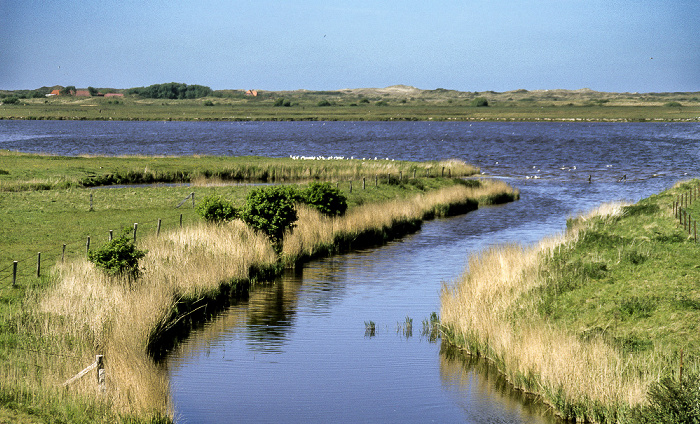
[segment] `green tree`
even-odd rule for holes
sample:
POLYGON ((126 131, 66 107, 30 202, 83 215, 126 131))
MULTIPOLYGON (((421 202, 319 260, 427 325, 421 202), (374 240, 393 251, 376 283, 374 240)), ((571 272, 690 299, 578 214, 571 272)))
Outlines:
POLYGON ((63 95, 73 95, 76 91, 76 87, 74 86, 67 86, 60 90, 60 94, 63 95))
POLYGON ((287 230, 292 230, 298 217, 295 205, 295 201, 293 193, 290 189, 284 186, 272 186, 253 190, 248 195, 245 203, 241 212, 242 219, 251 227, 266 234, 274 244, 279 253, 281 249, 281 245, 284 235, 287 230))
POLYGON ((208 196, 201 201, 197 206, 196 211, 202 218, 209 222, 220 223, 232 220, 238 217, 239 211, 229 202, 225 200, 220 196, 208 196))
POLYGON ((128 227, 123 230, 122 235, 107 243, 98 249, 89 251, 88 254, 88 259, 109 275, 117 276, 124 275, 133 278, 137 278, 141 272, 137 262, 147 254, 147 250, 138 250, 135 245, 131 236, 132 230, 128 227))
POLYGON ((99 92, 96 88, 89 86, 88 88, 88 92, 89 92, 91 96, 96 96, 100 93, 99 92))
POLYGON ((312 182, 303 194, 303 202, 315 208, 325 215, 332 216, 342 216, 346 211, 348 206, 346 197, 336 188, 327 182, 320 183, 318 182, 312 182))

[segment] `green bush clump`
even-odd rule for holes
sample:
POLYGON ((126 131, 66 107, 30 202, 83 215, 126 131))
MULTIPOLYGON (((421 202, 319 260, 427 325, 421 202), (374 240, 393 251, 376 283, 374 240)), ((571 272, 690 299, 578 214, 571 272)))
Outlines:
POLYGON ((317 106, 322 107, 332 106, 331 105, 331 103, 327 100, 322 100, 317 103, 317 106))
POLYGON ((342 216, 346 211, 348 206, 346 197, 339 190, 327 182, 320 183, 318 182, 311 182, 303 195, 303 202, 315 208, 327 216, 342 216))
POLYGON ((700 423, 700 378, 698 374, 690 373, 680 380, 672 377, 666 377, 651 385, 647 394, 648 404, 636 408, 632 415, 632 422, 641 424, 654 423, 700 423))
POLYGON ((220 196, 208 196, 201 201, 197 206, 196 211, 202 218, 209 222, 219 223, 232 220, 238 217, 239 211, 229 202, 225 200, 220 196))
POLYGON ((123 231, 121 236, 115 238, 98 249, 89 251, 88 254, 88 260, 92 262, 99 268, 109 275, 116 276, 120 276, 124 275, 133 278, 137 278, 140 273, 138 261, 146 255, 148 251, 137 249, 131 237, 131 229, 127 227, 123 231))
POLYGON ((285 232, 294 228, 296 221, 298 217, 295 205, 296 201, 295 196, 296 191, 284 186, 272 186, 253 190, 248 195, 245 203, 241 212, 241 218, 251 227, 266 234, 279 250, 285 232))
POLYGON ((488 101, 486 98, 482 97, 477 97, 471 101, 471 106, 476 107, 488 107, 489 105, 488 101))
POLYGON ((281 98, 279 98, 275 101, 274 106, 277 107, 290 107, 291 105, 291 101, 287 99, 281 98))

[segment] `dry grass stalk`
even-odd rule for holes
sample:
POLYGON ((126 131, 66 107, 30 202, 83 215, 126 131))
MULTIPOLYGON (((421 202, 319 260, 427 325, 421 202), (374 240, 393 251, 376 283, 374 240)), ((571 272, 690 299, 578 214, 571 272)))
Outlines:
POLYGON ((521 300, 524 294, 544 284, 544 279, 540 272, 543 259, 573 241, 593 216, 613 216, 622 212, 622 204, 604 206, 580 219, 574 228, 565 235, 545 239, 537 245, 528 248, 515 244, 493 247, 469 259, 468 271, 453 284, 444 286, 441 296, 441 323, 453 332, 455 339, 465 343, 465 347, 494 361, 516 387, 545 395, 546 401, 552 401, 561 388, 566 401, 575 403, 600 402, 607 405, 623 403, 632 406, 643 401, 647 385, 655 376, 639 376, 637 365, 598 339, 586 343, 564 329, 553 327, 540 318, 533 303, 525 304, 521 300), (533 376, 534 380, 526 381, 528 376, 533 376))

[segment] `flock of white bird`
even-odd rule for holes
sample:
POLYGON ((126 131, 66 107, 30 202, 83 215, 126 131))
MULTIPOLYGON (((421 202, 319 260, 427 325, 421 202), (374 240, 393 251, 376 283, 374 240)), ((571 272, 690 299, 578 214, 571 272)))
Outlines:
MULTIPOLYGON (((293 155, 288 156, 294 160, 349 160, 360 159, 360 157, 356 158, 352 156, 348 158, 344 156, 309 156, 293 155)), ((394 159, 386 158, 380 158, 376 157, 372 158, 366 158, 364 157, 360 160, 379 160, 394 161, 394 159)))

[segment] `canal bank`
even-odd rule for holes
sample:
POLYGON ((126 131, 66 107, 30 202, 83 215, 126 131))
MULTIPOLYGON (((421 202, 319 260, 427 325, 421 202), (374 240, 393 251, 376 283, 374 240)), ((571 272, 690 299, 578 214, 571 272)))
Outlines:
MULTIPOLYGON (((699 182, 695 181, 678 184, 673 188, 630 205, 621 203, 603 205, 592 212, 569 221, 565 233, 529 246, 516 244, 492 247, 471 256, 466 274, 442 291, 441 317, 447 340, 471 354, 491 361, 515 388, 538 395, 564 419, 600 422, 646 422, 655 404, 670 408, 685 401, 665 392, 659 381, 681 394, 683 368, 691 381, 699 366, 697 323, 700 318, 697 306, 700 302, 695 283, 700 276, 694 261, 698 251, 695 235, 678 211, 679 199, 696 197, 699 182), (669 396, 664 402, 654 396, 669 396)), ((685 213, 692 214, 698 206, 688 205, 685 213)))

